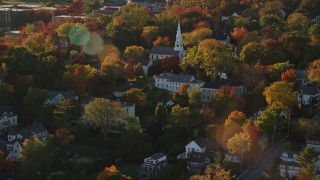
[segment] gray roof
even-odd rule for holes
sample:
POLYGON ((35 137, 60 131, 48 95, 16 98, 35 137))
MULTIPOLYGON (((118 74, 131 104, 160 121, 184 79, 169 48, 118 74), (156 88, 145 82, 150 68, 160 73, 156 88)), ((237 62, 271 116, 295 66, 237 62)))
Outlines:
POLYGON ((58 91, 47 91, 47 95, 48 99, 51 99, 58 95, 60 92, 58 91))
POLYGON ((207 88, 218 89, 222 87, 223 86, 242 86, 242 83, 236 80, 230 78, 226 79, 220 79, 222 78, 218 79, 217 79, 212 82, 207 83, 203 86, 201 87, 203 88, 207 88))
POLYGON ((295 70, 296 75, 296 79, 307 79, 307 75, 305 71, 303 70, 295 70))
POLYGON ((78 96, 75 92, 74 90, 70 90, 68 91, 62 92, 63 97, 66 98, 74 98, 78 96))
POLYGON ((153 46, 151 50, 150 49, 150 54, 156 54, 167 55, 178 56, 179 52, 180 51, 176 51, 175 52, 174 47, 165 47, 157 46, 153 46))
POLYGON ((156 154, 155 154, 147 158, 149 158, 155 160, 157 160, 161 158, 167 156, 163 153, 158 153, 156 154))
POLYGON ((0 116, 1 116, 5 113, 9 114, 13 113, 13 111, 11 107, 5 106, 0 106, 0 116))
POLYGON ((298 93, 300 94, 315 95, 318 93, 319 93, 316 87, 307 87, 301 86, 300 88, 299 86, 298 93))
POLYGON ((168 81, 182 83, 190 83, 193 77, 192 75, 186 75, 178 74, 168 73, 165 73, 161 74, 155 77, 157 78, 164 79, 168 79, 168 81))
POLYGON ((134 61, 134 63, 136 66, 139 62, 142 66, 148 66, 149 60, 150 59, 144 58, 140 59, 138 59, 134 61))
POLYGON ((215 151, 220 150, 220 149, 219 145, 215 142, 209 139, 206 139, 202 137, 200 137, 194 140, 196 144, 200 146, 200 148, 206 148, 206 151, 215 151))
POLYGON ((39 123, 40 124, 34 124, 30 127, 29 128, 30 132, 34 133, 35 134, 44 133, 42 132, 47 132, 47 131, 46 127, 45 129, 43 125, 39 123))
POLYGON ((205 82, 201 80, 194 80, 189 83, 191 83, 196 84, 200 84, 205 82))

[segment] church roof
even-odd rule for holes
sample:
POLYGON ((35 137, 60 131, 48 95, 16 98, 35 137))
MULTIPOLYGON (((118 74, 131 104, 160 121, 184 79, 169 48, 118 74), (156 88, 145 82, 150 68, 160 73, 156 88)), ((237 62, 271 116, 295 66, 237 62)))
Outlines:
POLYGON ((307 79, 307 75, 305 71, 303 70, 295 70, 296 75, 296 79, 307 79))
POLYGON ((174 47, 165 47, 157 46, 153 46, 151 50, 150 49, 150 54, 156 54, 167 55, 178 56, 179 52, 180 51, 176 51, 175 52, 174 47))

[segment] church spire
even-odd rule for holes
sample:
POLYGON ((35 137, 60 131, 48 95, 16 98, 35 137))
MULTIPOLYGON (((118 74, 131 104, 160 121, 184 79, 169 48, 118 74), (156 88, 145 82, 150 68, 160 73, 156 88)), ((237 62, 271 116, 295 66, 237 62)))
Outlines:
POLYGON ((176 38, 174 50, 177 51, 179 51, 179 56, 180 60, 184 58, 184 51, 182 37, 180 24, 180 20, 179 18, 178 23, 176 38))

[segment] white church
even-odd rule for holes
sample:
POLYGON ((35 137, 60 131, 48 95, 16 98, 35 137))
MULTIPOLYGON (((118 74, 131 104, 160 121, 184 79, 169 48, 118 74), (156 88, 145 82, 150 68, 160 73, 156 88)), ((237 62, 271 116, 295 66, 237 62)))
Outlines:
POLYGON ((184 51, 182 37, 181 29, 180 25, 180 21, 179 19, 177 29, 175 45, 174 47, 169 47, 153 46, 151 50, 150 50, 148 67, 150 67, 153 63, 153 61, 167 57, 178 56, 181 61, 184 57, 184 51))

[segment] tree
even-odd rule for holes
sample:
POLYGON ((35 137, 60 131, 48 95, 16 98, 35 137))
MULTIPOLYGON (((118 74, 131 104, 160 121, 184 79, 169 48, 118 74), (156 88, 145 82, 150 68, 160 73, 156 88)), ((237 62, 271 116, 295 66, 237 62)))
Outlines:
POLYGON ((141 64, 142 63, 138 63, 135 68, 134 71, 136 77, 144 76, 145 74, 144 70, 141 64))
POLYGON ((154 40, 158 37, 159 33, 159 27, 155 26, 144 26, 143 29, 141 36, 147 43, 149 45, 151 45, 154 40))
POLYGON ((92 125, 96 127, 101 128, 101 130, 104 136, 104 140, 106 143, 107 139, 107 136, 112 127, 113 126, 114 126, 117 120, 125 117, 125 114, 122 105, 118 102, 114 102, 107 99, 101 98, 97 98, 93 101, 92 101, 85 107, 84 112, 84 117, 87 122, 92 125))
POLYGON ((69 175, 64 171, 56 171, 58 172, 53 172, 49 174, 51 175, 47 176, 47 180, 67 180, 71 178, 67 176, 69 175))
POLYGON ((39 113, 43 108, 45 100, 46 102, 47 96, 47 91, 45 90, 40 89, 36 88, 29 88, 29 89, 26 96, 24 96, 23 101, 23 120, 24 118, 23 124, 30 124, 28 123, 38 118, 39 113))
POLYGON ((200 73, 200 69, 201 65, 203 62, 203 58, 201 53, 199 52, 198 51, 198 47, 196 46, 192 46, 194 47, 189 48, 186 50, 186 54, 183 60, 180 65, 185 72, 188 66, 196 70, 197 75, 197 79, 199 79, 200 73))
POLYGON ((232 50, 231 46, 221 42, 214 39, 207 39, 205 40, 200 42, 198 46, 198 50, 202 55, 203 59, 203 63, 201 64, 201 68, 205 71, 206 75, 211 76, 215 76, 223 72, 232 72, 237 62, 235 58, 231 55, 232 50))
POLYGON ((252 142, 256 142, 257 138, 258 140, 259 133, 259 129, 256 124, 255 122, 250 119, 247 119, 242 125, 243 133, 247 135, 251 138, 252 142))
POLYGON ((190 85, 191 84, 186 83, 182 84, 179 88, 178 91, 174 92, 172 98, 174 102, 182 106, 184 106, 188 104, 189 99, 187 89, 188 89, 190 85))
POLYGON ((162 36, 164 37, 158 36, 156 40, 153 41, 153 45, 156 46, 169 46, 170 44, 170 40, 168 36, 162 36))
POLYGON ((126 63, 126 64, 124 68, 124 73, 126 77, 126 78, 130 79, 134 79, 135 78, 135 74, 134 70, 135 72, 134 64, 134 60, 132 59, 130 60, 126 63))
POLYGON ((309 22, 308 18, 301 13, 297 12, 293 12, 295 13, 290 14, 287 19, 286 26, 290 31, 298 31, 302 33, 306 33, 309 27, 309 22))
POLYGON ((268 87, 266 87, 263 93, 266 98, 266 102, 270 105, 273 106, 278 107, 284 110, 287 118, 288 118, 288 132, 289 134, 291 119, 291 110, 293 106, 297 104, 297 92, 293 90, 293 83, 289 83, 282 81, 278 81, 280 82, 275 82, 268 87))
POLYGON ((81 109, 80 104, 76 99, 70 99, 66 98, 59 102, 59 103, 56 107, 53 112, 55 120, 54 124, 58 127, 62 127, 71 126, 72 122, 72 120, 75 120, 80 117, 81 113, 81 109))
POLYGON ((0 79, 0 106, 6 106, 11 104, 13 100, 14 87, 8 84, 6 84, 2 81, 0 79))
POLYGON ((171 110, 170 116, 174 123, 175 123, 180 126, 185 126, 186 124, 186 122, 190 113, 190 111, 189 107, 181 107, 180 105, 176 105, 172 107, 172 112, 171 110))
POLYGON ((318 22, 319 23, 312 24, 310 28, 309 27, 308 35, 310 36, 312 44, 316 46, 319 46, 320 44, 320 23, 318 22))
POLYGON ((111 165, 113 166, 107 167, 102 171, 99 174, 97 178, 97 180, 105 180, 109 179, 120 180, 131 180, 131 178, 120 173, 116 167, 117 166, 111 165))
POLYGON ((201 90, 198 86, 194 86, 190 88, 188 94, 189 100, 189 104, 197 108, 199 105, 201 100, 201 96, 202 94, 201 90))
POLYGON ((246 120, 246 115, 243 113, 239 111, 235 111, 231 112, 225 122, 224 126, 229 127, 229 126, 238 125, 242 125, 246 120))
POLYGON ((124 52, 124 57, 129 60, 132 59, 139 59, 144 57, 145 51, 143 47, 141 46, 130 46, 126 47, 126 48, 124 52))
POLYGON ((82 70, 84 69, 76 68, 73 75, 73 82, 72 86, 75 91, 80 95, 81 95, 85 94, 86 90, 86 86, 85 77, 84 77, 85 75, 83 71, 82 70))
POLYGON ((251 137, 243 133, 236 133, 233 137, 229 139, 227 143, 227 147, 230 151, 231 153, 236 154, 242 156, 240 157, 241 163, 240 168, 242 168, 243 156, 244 152, 250 151, 251 149, 252 142, 251 137))
POLYGON ((20 172, 22 177, 27 177, 33 179, 42 179, 46 177, 51 171, 54 165, 53 138, 52 136, 48 135, 45 140, 46 141, 41 141, 38 137, 34 136, 30 137, 30 138, 25 140, 22 144, 22 146, 20 149, 20 153, 21 155, 19 161, 20 169, 21 167, 20 172))
POLYGON ((155 116, 156 120, 160 122, 164 125, 166 124, 168 116, 167 108, 166 105, 161 102, 157 104, 155 111, 155 116))
POLYGON ((214 32, 208 28, 199 28, 197 29, 196 29, 191 32, 187 32, 182 34, 183 38, 183 43, 185 47, 191 47, 196 46, 202 41, 206 39, 208 39, 212 37, 212 33, 214 32))
POLYGON ((258 119, 257 118, 256 124, 261 130, 267 134, 270 139, 271 136, 273 141, 274 141, 274 137, 276 134, 277 126, 281 121, 282 119, 280 113, 281 115, 281 109, 271 106, 269 106, 263 111, 262 112, 258 119))
POLYGON ((66 128, 60 128, 55 131, 54 137, 56 141, 57 142, 59 147, 62 147, 67 145, 72 141, 74 140, 74 135, 72 135, 70 131, 66 128))
POLYGON ((277 28, 282 29, 284 25, 284 23, 282 19, 278 16, 274 14, 270 14, 260 17, 260 24, 262 27, 271 26, 274 28, 277 28))
POLYGON ((80 24, 68 22, 67 22, 63 24, 58 27, 55 31, 57 32, 58 36, 64 38, 68 38, 69 36, 69 34, 72 28, 76 25, 80 25, 80 24))
POLYGON ((57 47, 54 43, 51 36, 43 34, 44 33, 36 33, 30 35, 26 38, 24 39, 23 44, 27 51, 39 57, 39 59, 44 55, 56 50, 57 48, 57 47), (42 43, 39 43, 40 42, 42 43))
POLYGON ((291 83, 295 82, 296 78, 296 74, 294 69, 289 69, 287 70, 283 73, 281 75, 281 80, 286 82, 291 83))
POLYGON ((142 130, 139 119, 136 118, 131 116, 128 116, 126 119, 125 127, 124 127, 126 132, 129 133, 138 133, 136 134, 142 133, 142 130))
POLYGON ((72 15, 77 16, 82 15, 84 9, 83 6, 84 5, 82 1, 83 0, 77 0, 75 1, 69 5, 69 11, 70 11, 72 15))
POLYGON ((310 179, 316 179, 315 171, 315 164, 317 156, 316 151, 315 153, 314 148, 308 147, 307 147, 303 149, 303 150, 296 158, 296 160, 301 167, 300 172, 298 175, 298 179, 302 179, 305 178, 312 180, 310 179))
POLYGON ((166 57, 162 59, 161 60, 161 65, 163 70, 167 72, 172 72, 176 74, 179 74, 180 72, 180 68, 179 66, 180 60, 178 56, 173 56, 171 57, 166 57))
POLYGON ((312 81, 320 81, 320 59, 316 60, 315 59, 309 67, 308 67, 307 71, 308 75, 308 79, 312 81))
POLYGON ((128 90, 124 93, 123 98, 125 102, 133 103, 142 108, 143 107, 147 104, 146 96, 144 92, 140 89, 136 88, 132 88, 128 90))
POLYGON ((280 16, 278 17, 282 17, 283 7, 284 7, 281 1, 279 0, 272 0, 274 1, 269 1, 265 2, 261 8, 259 10, 259 16, 262 17, 269 14, 274 14, 280 16))
POLYGON ((107 79, 112 82, 112 87, 115 88, 116 79, 118 78, 123 71, 125 66, 123 62, 123 61, 120 60, 117 54, 113 53, 112 53, 105 57, 105 58, 101 66, 101 71, 104 77, 107 79))
POLYGON ((244 46, 242 50, 241 51, 240 56, 240 60, 249 64, 264 63, 264 60, 266 56, 266 52, 265 48, 261 44, 253 42, 244 46))
POLYGON ((237 27, 233 29, 233 32, 231 32, 231 36, 236 40, 239 42, 248 34, 248 31, 244 28, 242 27, 240 28, 237 27))

